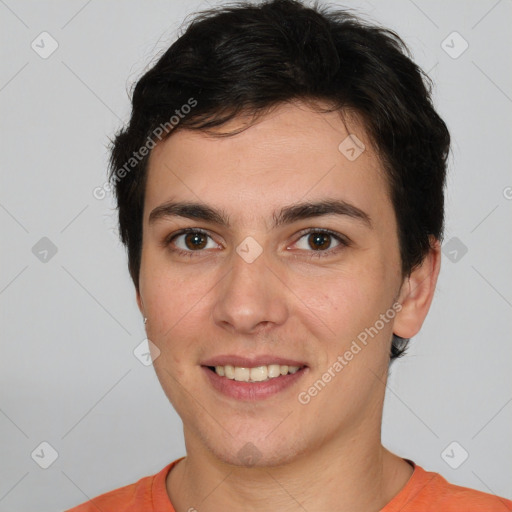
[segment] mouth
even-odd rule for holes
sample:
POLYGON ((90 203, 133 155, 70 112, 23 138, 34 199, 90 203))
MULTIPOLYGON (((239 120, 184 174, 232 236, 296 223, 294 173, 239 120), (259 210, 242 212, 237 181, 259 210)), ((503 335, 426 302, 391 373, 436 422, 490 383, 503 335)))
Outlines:
POLYGON ((293 374, 306 366, 294 366, 275 364, 269 364, 250 368, 230 365, 207 366, 207 368, 216 373, 218 376, 233 380, 240 382, 263 382, 283 376, 293 374))
POLYGON ((257 400, 267 398, 282 392, 290 387, 301 378, 308 370, 308 366, 302 362, 278 358, 262 357, 264 358, 250 359, 231 356, 229 357, 221 357, 204 362, 201 366, 209 382, 215 390, 226 396, 240 400, 257 400))

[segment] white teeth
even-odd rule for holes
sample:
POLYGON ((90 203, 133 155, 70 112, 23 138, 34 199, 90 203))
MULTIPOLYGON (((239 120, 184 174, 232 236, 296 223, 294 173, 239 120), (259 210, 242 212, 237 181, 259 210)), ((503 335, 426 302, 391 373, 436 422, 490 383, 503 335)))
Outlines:
MULTIPOLYGON (((224 368, 224 372, 225 376, 226 377, 233 380, 235 378, 234 367, 230 365, 226 365, 224 368)), ((217 368, 216 366, 216 372, 218 367, 217 368)))
POLYGON ((250 375, 250 370, 249 368, 239 367, 235 367, 234 370, 234 380, 239 381, 245 381, 245 382, 249 381, 250 375))
POLYGON ((280 365, 276 364, 272 364, 274 365, 268 365, 268 377, 271 378, 277 377, 281 374, 280 371, 280 365))
POLYGON ((268 371, 267 366, 262 366, 258 367, 252 368, 250 370, 250 380, 254 382, 258 382, 266 380, 268 377, 268 371))
POLYGON ((235 367, 231 365, 221 366, 216 366, 215 371, 219 376, 228 378, 229 379, 244 382, 261 382, 284 375, 296 373, 300 368, 299 366, 293 366, 273 364, 253 368, 235 367))

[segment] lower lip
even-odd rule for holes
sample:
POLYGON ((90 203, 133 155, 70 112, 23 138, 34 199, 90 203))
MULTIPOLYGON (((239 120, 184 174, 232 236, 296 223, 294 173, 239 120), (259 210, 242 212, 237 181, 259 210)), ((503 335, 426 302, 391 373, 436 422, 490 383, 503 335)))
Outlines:
POLYGON ((207 366, 202 368, 213 387, 221 393, 232 398, 249 401, 265 399, 281 392, 290 387, 301 378, 307 370, 307 367, 303 367, 293 374, 284 375, 261 382, 243 382, 234 380, 219 376, 216 372, 211 370, 207 366))

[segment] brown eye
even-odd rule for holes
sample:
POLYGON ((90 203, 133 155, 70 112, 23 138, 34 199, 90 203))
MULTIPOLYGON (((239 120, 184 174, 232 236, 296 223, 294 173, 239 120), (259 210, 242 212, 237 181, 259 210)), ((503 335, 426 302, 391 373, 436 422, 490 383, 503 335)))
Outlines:
POLYGON ((306 255, 312 257, 329 256, 333 255, 351 245, 350 240, 345 236, 336 232, 316 228, 318 229, 310 229, 302 232, 302 236, 293 245, 306 255))
POLYGON ((197 229, 188 229, 172 235, 165 243, 166 246, 169 246, 170 250, 183 254, 184 253, 188 253, 189 255, 194 252, 203 252, 203 249, 211 249, 218 248, 218 244, 214 242, 211 236, 207 233, 197 229))
POLYGON ((192 232, 194 233, 189 233, 185 235, 184 241, 187 248, 191 250, 203 249, 207 243, 207 237, 201 233, 197 232, 192 232))
POLYGON ((330 234, 326 233, 318 232, 313 232, 308 235, 308 243, 311 249, 316 250, 325 250, 329 248, 332 242, 332 238, 330 234))

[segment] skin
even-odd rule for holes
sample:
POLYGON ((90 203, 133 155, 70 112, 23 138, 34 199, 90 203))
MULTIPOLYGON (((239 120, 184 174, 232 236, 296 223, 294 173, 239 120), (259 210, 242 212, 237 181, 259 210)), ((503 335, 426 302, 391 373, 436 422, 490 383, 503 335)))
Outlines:
MULTIPOLYGON (((402 276, 396 221, 383 168, 362 125, 355 116, 346 119, 351 132, 364 142, 366 150, 352 162, 337 149, 348 133, 339 113, 319 113, 302 103, 296 102, 280 106, 237 135, 221 138, 186 130, 178 131, 151 151, 144 209, 142 258, 137 300, 141 311, 147 318, 147 335, 160 352, 153 364, 164 391, 182 419, 188 456, 167 475, 167 491, 177 512, 195 507, 199 512, 226 510, 269 511, 322 510, 379 511, 402 489, 412 474, 412 466, 381 446, 380 431, 392 333, 409 338, 418 333, 430 306, 440 266, 440 245, 435 239, 422 265, 406 277, 402 276), (200 363, 221 353, 252 357, 267 354, 304 361, 309 367, 292 387, 261 401, 241 401, 222 395, 211 386, 200 363), (372 225, 346 215, 317 216, 272 228, 273 213, 298 201, 341 199, 367 213, 372 225), (371 326, 398 301, 402 309, 306 406, 297 399, 347 350, 359 333, 371 326), (223 211, 230 219, 229 227, 198 219, 171 216, 149 223, 150 212, 169 200, 199 202, 223 211), (183 228, 201 228, 209 233, 199 250, 182 235, 166 246, 162 241, 183 228), (329 229, 351 240, 347 247, 328 237, 321 252, 306 229, 329 229), (258 242, 263 253, 249 264, 235 250, 248 235, 258 242), (244 463, 239 453, 250 442, 259 454, 255 465, 244 463), (177 254, 179 248, 191 255, 177 254)), ((240 129, 248 120, 239 117, 221 130, 240 129)))

